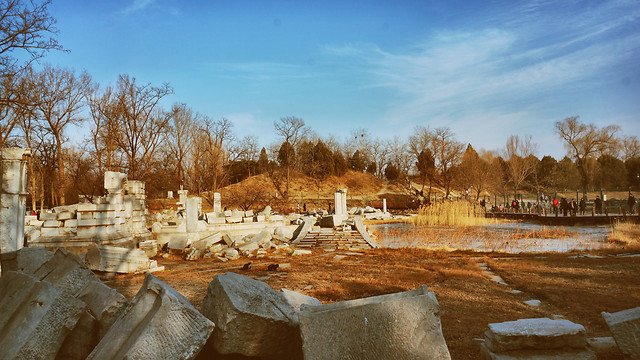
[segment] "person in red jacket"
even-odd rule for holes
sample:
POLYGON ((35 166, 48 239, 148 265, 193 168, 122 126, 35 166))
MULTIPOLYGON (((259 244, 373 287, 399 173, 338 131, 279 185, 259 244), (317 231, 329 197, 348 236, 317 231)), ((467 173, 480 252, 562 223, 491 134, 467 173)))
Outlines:
POLYGON ((558 215, 559 202, 557 198, 554 198, 553 201, 553 202, 554 213, 557 217, 558 215))

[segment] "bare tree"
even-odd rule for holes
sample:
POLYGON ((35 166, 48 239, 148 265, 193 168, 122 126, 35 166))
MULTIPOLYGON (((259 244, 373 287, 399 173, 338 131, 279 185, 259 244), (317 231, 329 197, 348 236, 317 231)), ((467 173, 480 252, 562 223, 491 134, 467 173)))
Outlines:
POLYGON ((305 124, 304 120, 300 118, 290 116, 286 117, 280 118, 280 120, 274 123, 274 127, 275 131, 278 136, 282 137, 283 142, 287 142, 296 148, 299 142, 307 136, 310 130, 305 124))
POLYGON ((481 158, 472 146, 468 144, 459 166, 459 174, 456 178, 464 190, 471 189, 475 192, 475 201, 479 199, 480 195, 489 185, 490 170, 488 162, 481 158))
POLYGON ((172 114, 164 111, 159 104, 160 100, 173 93, 173 89, 166 83, 159 87, 154 87, 149 84, 141 85, 136 84, 136 79, 125 74, 119 76, 116 93, 114 97, 116 109, 111 115, 115 117, 114 121, 118 124, 118 134, 115 138, 118 147, 125 155, 127 162, 128 174, 130 179, 144 179, 151 166, 158 147, 167 134, 172 114))
MULTIPOLYGON (((197 132, 197 138, 193 156, 193 169, 196 191, 204 196, 203 190, 216 191, 225 184, 228 174, 224 167, 229 163, 231 155, 229 148, 235 139, 232 132, 233 124, 226 118, 216 121, 203 117, 201 127, 197 132)), ((205 196, 208 200, 212 202, 212 200, 205 196)))
POLYGON ((634 157, 640 157, 640 141, 637 136, 627 136, 622 139, 622 150, 623 156, 622 160, 626 161, 627 160, 634 157))
POLYGON ((62 144, 66 141, 65 130, 71 125, 80 125, 85 119, 81 111, 85 105, 85 99, 91 89, 91 76, 84 70, 78 77, 73 70, 45 65, 41 72, 35 73, 35 82, 37 89, 37 107, 42 126, 54 137, 56 148, 56 156, 58 169, 56 182, 59 189, 59 203, 64 205, 66 188, 65 179, 65 163, 62 154, 62 144))
POLYGON ((575 116, 566 118, 555 123, 556 132, 564 142, 569 155, 576 163, 581 177, 582 190, 585 197, 589 183, 588 160, 591 158, 596 158, 601 154, 606 153, 606 151, 617 143, 616 134, 619 130, 618 126, 612 125, 601 128, 596 127, 594 124, 584 124, 578 121, 579 117, 575 116))
POLYGON ((199 115, 185 104, 173 104, 170 128, 167 138, 167 146, 170 157, 175 164, 177 180, 177 184, 184 185, 186 180, 186 173, 187 163, 191 154, 194 143, 194 134, 198 125, 199 115))
MULTIPOLYGON (((51 50, 64 50, 56 38, 58 31, 55 27, 56 20, 49 15, 48 7, 52 1, 46 0, 41 2, 35 1, 9 0, 1 0, 0 5, 0 76, 4 77, 15 74, 26 67, 32 62, 43 57, 45 53, 51 50)), ((1 97, 0 101, 7 102, 12 98, 1 97)))
POLYGON ((464 145, 456 140, 453 132, 447 127, 443 127, 434 129, 431 144, 431 148, 436 162, 436 166, 438 170, 440 183, 445 189, 445 197, 449 197, 455 176, 455 168, 460 163, 464 150, 464 145))
POLYGON ((504 151, 504 158, 507 164, 507 174, 516 198, 517 196, 517 191, 529 176, 535 172, 539 161, 535 156, 537 149, 537 145, 532 140, 531 136, 528 135, 521 139, 518 135, 511 135, 507 141, 504 151))
POLYGON ((417 126, 414 128, 414 132, 409 138, 408 145, 409 151, 413 157, 417 160, 418 156, 422 152, 426 149, 431 147, 434 138, 434 134, 428 127, 422 126, 417 126))
POLYGON ((98 170, 100 177, 106 171, 123 170, 123 162, 121 154, 118 149, 117 140, 119 133, 118 129, 119 125, 118 120, 118 102, 115 94, 111 86, 106 87, 102 93, 98 91, 98 85, 90 92, 89 101, 90 114, 92 121, 90 128, 91 137, 87 140, 90 144, 91 153, 98 170))
MULTIPOLYGON (((371 155, 373 163, 376 168, 375 175, 380 178, 384 177, 383 166, 387 163, 389 156, 389 151, 384 141, 377 137, 372 143, 371 150, 371 155)), ((368 168, 372 166, 372 163, 367 165, 368 168)))

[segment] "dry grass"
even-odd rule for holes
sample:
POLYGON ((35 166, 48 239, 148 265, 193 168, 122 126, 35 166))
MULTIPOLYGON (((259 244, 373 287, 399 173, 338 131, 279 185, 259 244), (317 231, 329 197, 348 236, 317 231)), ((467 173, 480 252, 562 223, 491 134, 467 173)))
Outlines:
POLYGON ((462 226, 466 227, 473 226, 479 226, 494 223, 498 220, 486 218, 480 210, 475 208, 472 204, 466 201, 443 201, 420 207, 418 215, 410 218, 410 223, 417 226, 462 226))
MULTIPOLYGON (((154 274, 187 297, 196 308, 200 308, 209 283, 215 275, 231 271, 244 274, 255 279, 271 276, 265 282, 275 289, 286 288, 316 297, 324 303, 341 301, 414 289, 425 283, 436 295, 440 305, 443 333, 454 360, 478 359, 479 346, 472 339, 482 337, 489 323, 508 321, 524 318, 545 317, 560 315, 585 326, 589 337, 611 336, 600 315, 601 311, 617 311, 640 304, 640 282, 637 277, 640 267, 640 257, 613 257, 607 252, 592 253, 606 256, 601 259, 584 257, 572 258, 575 254, 523 255, 506 255, 481 254, 470 252, 448 252, 417 249, 377 249, 364 252, 361 256, 351 255, 342 260, 334 260, 335 252, 314 251, 313 255, 302 257, 292 257, 271 253, 267 259, 252 260, 254 269, 248 272, 238 269, 248 260, 244 259, 222 263, 208 259, 188 263, 175 254, 166 259, 158 258, 159 265, 164 265, 167 270, 154 274), (477 262, 487 262, 493 271, 505 279, 509 286, 500 285, 491 281, 478 266, 477 262), (266 271, 267 264, 276 263, 290 263, 291 267, 275 273, 266 271), (527 306, 521 301, 538 298, 544 304, 538 308, 527 306), (522 294, 512 294, 513 289, 522 290, 522 294)), ((120 275, 107 283, 131 299, 141 286, 144 275, 120 275)), ((600 359, 615 359, 621 354, 598 354, 600 359)))
POLYGON ((632 223, 626 222, 619 222, 613 226, 610 236, 608 238, 609 242, 627 247, 636 248, 640 248, 640 225, 632 223))

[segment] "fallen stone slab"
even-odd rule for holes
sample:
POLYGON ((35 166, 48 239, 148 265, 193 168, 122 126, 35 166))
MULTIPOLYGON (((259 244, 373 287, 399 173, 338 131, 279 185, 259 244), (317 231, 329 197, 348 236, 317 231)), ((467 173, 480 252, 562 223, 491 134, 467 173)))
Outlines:
POLYGON ((303 221, 293 233, 291 243, 296 243, 302 240, 312 228, 313 226, 316 222, 316 218, 314 217, 305 217, 304 216, 303 221))
POLYGON ((194 359, 205 344, 214 328, 214 324, 197 311, 190 303, 188 299, 151 274, 147 274, 141 288, 133 300, 130 306, 114 323, 87 359, 101 360, 105 359, 194 359))
POLYGON ((637 307, 613 313, 603 312, 602 315, 618 346, 622 354, 629 359, 640 359, 640 307, 637 307))
POLYGON ((596 354, 593 350, 585 348, 583 349, 555 349, 543 350, 539 349, 535 350, 518 350, 501 353, 496 353, 487 348, 486 344, 481 344, 481 359, 486 360, 597 360, 596 354))
POLYGON ((303 249, 296 249, 289 255, 294 256, 312 255, 312 251, 311 250, 303 249))
POLYGON ((125 310, 129 303, 124 296, 101 282, 93 281, 83 288, 76 297, 81 300, 86 304, 86 308, 72 332, 67 336, 58 353, 56 359, 75 360, 85 359, 95 347, 106 333, 118 316, 125 310))
POLYGON ((185 258, 185 260, 190 261, 194 261, 199 259, 204 255, 205 251, 204 249, 200 249, 192 248, 185 258))
POLYGON ((309 307, 303 306, 299 316, 304 356, 304 360, 328 359, 451 359, 442 331, 439 312, 439 305, 434 294, 424 285, 416 290, 355 300, 309 307))
POLYGON ((214 345, 217 351, 222 354, 239 354, 247 356, 254 356, 270 359, 302 359, 302 355, 297 312, 289 303, 282 293, 271 288, 265 283, 254 280, 246 276, 233 273, 227 273, 223 275, 216 275, 210 283, 202 307, 202 313, 216 324, 216 328, 212 336, 214 345))
POLYGON ((24 247, 17 251, 9 252, 0 254, 1 267, 3 272, 12 271, 18 271, 32 274, 43 264, 48 261, 53 257, 54 253, 47 250, 43 247, 24 247))
POLYGON ((54 253, 51 259, 40 266, 34 273, 34 277, 39 280, 47 281, 51 283, 66 294, 70 296, 77 296, 89 283, 100 280, 96 276, 82 261, 78 256, 69 252, 65 249, 61 248, 54 253))
POLYGON ((80 300, 66 294, 48 281, 40 281, 34 276, 18 272, 10 271, 2 274, 0 278, 0 339, 1 358, 6 359, 54 359, 64 340, 76 325, 85 308, 85 304, 80 300))
POLYGON ((586 347, 586 334, 584 326, 572 322, 568 320, 554 320, 547 318, 538 318, 534 319, 524 319, 499 323, 493 323, 488 325, 489 329, 485 334, 485 345, 494 352, 502 352, 514 350, 535 349, 540 349, 575 348, 581 349, 586 347))
POLYGON ((100 246, 92 245, 89 248, 85 258, 85 263, 93 270, 108 272, 123 273, 133 273, 144 270, 152 269, 157 267, 157 262, 148 258, 145 252, 139 249, 130 249, 104 245, 100 246))
POLYGON ((199 249, 200 250, 208 248, 221 241, 222 241, 222 234, 218 232, 205 237, 196 241, 195 241, 191 244, 191 248, 199 249))

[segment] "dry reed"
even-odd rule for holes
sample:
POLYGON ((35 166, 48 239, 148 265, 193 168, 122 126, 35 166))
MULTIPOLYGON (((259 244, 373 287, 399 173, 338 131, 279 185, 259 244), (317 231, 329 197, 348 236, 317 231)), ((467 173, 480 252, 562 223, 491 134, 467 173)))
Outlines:
POLYGON ((617 222, 612 228, 612 230, 608 238, 609 243, 611 243, 625 246, 640 247, 640 225, 627 222, 617 222))
POLYGON ((484 216, 484 212, 478 206, 477 208, 472 204, 466 201, 445 201, 434 203, 420 208, 417 215, 410 218, 408 222, 417 226, 455 226, 468 227, 484 225, 496 223, 496 219, 489 219, 484 216))

